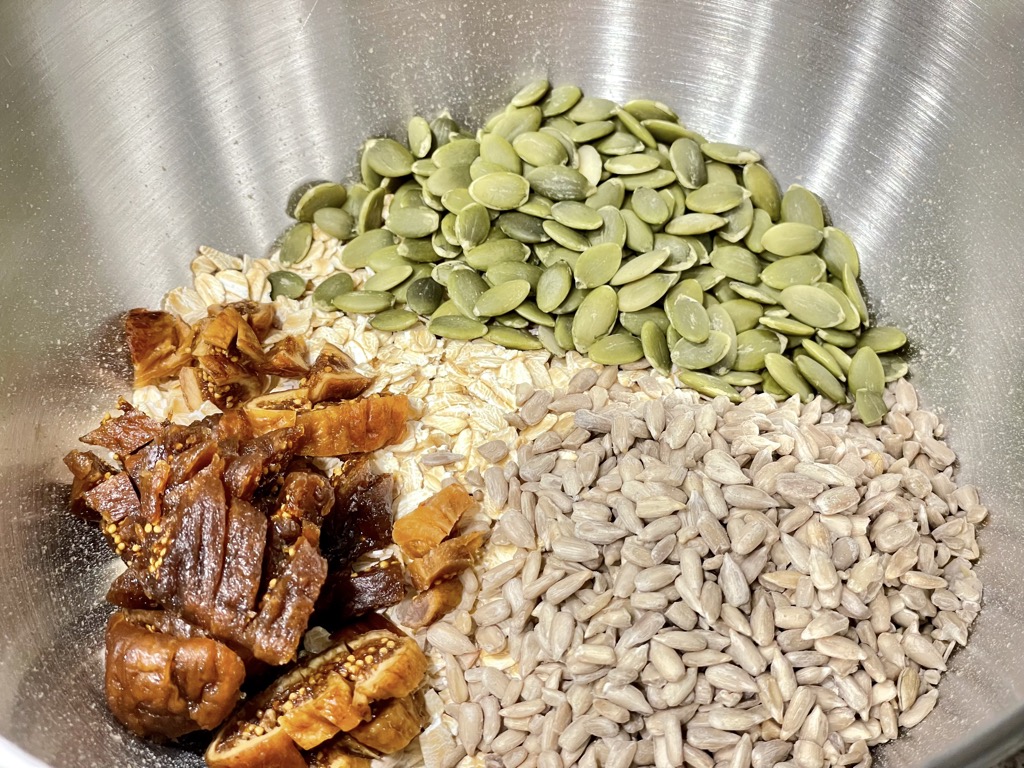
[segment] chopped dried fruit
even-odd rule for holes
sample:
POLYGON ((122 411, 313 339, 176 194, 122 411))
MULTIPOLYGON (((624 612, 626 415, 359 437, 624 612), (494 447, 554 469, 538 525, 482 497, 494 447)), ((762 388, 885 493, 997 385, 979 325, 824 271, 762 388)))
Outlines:
POLYGON ((264 360, 257 366, 257 371, 265 375, 279 376, 286 378, 298 378, 303 376, 310 370, 306 360, 307 347, 303 337, 295 336, 289 336, 272 345, 266 352, 264 360))
POLYGON ((191 349, 193 338, 193 330, 189 325, 176 316, 166 312, 132 308, 125 317, 126 335, 134 371, 134 384, 136 388, 156 383, 164 379, 175 376, 181 368, 189 364, 192 358, 191 349))
POLYGON ((306 378, 309 400, 313 403, 353 399, 359 396, 372 384, 372 379, 363 376, 352 369, 354 361, 333 345, 325 345, 306 378))
POLYGON ((318 747, 308 754, 308 768, 371 768, 372 760, 371 756, 356 754, 351 750, 362 747, 359 743, 346 734, 341 734, 330 741, 318 747))
POLYGON ((90 520, 99 520, 99 515, 86 504, 84 495, 111 476, 116 470, 104 462, 93 453, 73 450, 64 457, 64 462, 73 475, 73 480, 71 488, 69 506, 72 513, 90 520))
POLYGON ((82 442, 106 448, 119 457, 127 456, 153 440, 160 433, 161 425, 156 421, 140 411, 136 410, 122 398, 118 403, 118 408, 122 411, 122 415, 105 419, 98 428, 80 438, 82 442))
POLYGON ((408 557, 423 557, 448 537, 462 514, 472 505, 473 499, 461 485, 454 483, 444 488, 432 497, 421 504, 413 511, 395 522, 393 534, 394 540, 408 557))
POLYGON ((371 720, 352 730, 350 734, 353 739, 382 755, 393 754, 403 749, 420 734, 428 719, 424 697, 418 693, 405 697, 388 700, 374 707, 371 720))
POLYGON ((317 604, 316 622, 330 628, 372 611, 380 610, 398 604, 405 595, 405 582, 401 564, 396 560, 382 560, 360 572, 351 572, 346 569, 330 571, 317 604))
POLYGON ((335 501, 333 509, 324 522, 321 539, 321 549, 331 568, 339 571, 348 570, 350 564, 363 554, 386 546, 392 542, 392 513, 394 494, 394 478, 390 475, 378 475, 370 473, 365 465, 359 469, 359 481, 335 480, 335 501))
POLYGON ((177 738, 192 731, 215 728, 228 716, 238 700, 240 687, 245 675, 244 665, 238 655, 221 643, 198 634, 182 622, 160 622, 160 613, 141 612, 137 614, 118 612, 111 617, 107 627, 105 688, 108 706, 117 719, 138 735, 177 738))
POLYGON ((117 524, 126 519, 136 519, 141 517, 141 507, 138 495, 127 473, 122 472, 109 478, 96 486, 83 496, 83 502, 86 508, 96 513, 106 524, 117 524))
POLYGON ((300 388, 258 396, 246 403, 241 409, 255 434, 261 434, 271 430, 294 427, 298 411, 310 409, 306 388, 300 388))
POLYGON ((408 574, 417 590, 424 591, 437 582, 450 578, 474 564, 475 556, 483 541, 484 534, 479 531, 444 541, 436 548, 423 557, 412 560, 407 565, 408 574))
POLYGON ((300 456, 336 456, 373 451, 398 441, 405 434, 406 424, 411 415, 411 407, 408 398, 403 395, 376 396, 334 404, 318 405, 311 410, 298 412, 295 424, 304 430, 304 436, 299 451, 300 456))
POLYGON ((461 581, 454 579, 450 579, 431 586, 426 591, 414 596, 405 602, 397 609, 396 617, 403 625, 412 629, 423 629, 438 620, 446 614, 457 607, 462 598, 463 588, 461 581))

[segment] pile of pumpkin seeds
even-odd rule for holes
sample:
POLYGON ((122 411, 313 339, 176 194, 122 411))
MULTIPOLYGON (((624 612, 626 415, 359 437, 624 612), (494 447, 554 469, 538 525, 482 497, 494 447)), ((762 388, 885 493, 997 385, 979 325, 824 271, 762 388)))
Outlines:
MULTIPOLYGON (((345 268, 311 291, 317 307, 371 316, 374 329, 396 332, 422 322, 438 337, 484 340, 515 349, 546 349, 558 356, 574 349, 602 365, 624 365, 647 359, 653 368, 702 393, 740 401, 740 388, 753 387, 781 398, 797 395, 806 402, 819 393, 837 403, 855 402, 864 423, 877 424, 886 411, 881 395, 885 384, 907 374, 907 364, 894 353, 906 344, 906 334, 894 327, 870 327, 869 311, 858 284, 860 261, 850 236, 828 224, 821 203, 809 190, 794 184, 785 193, 754 149, 710 140, 683 125, 670 107, 644 98, 619 105, 608 99, 584 96, 578 87, 538 81, 526 86, 474 136, 445 114, 430 122, 418 116, 409 120, 406 144, 392 138, 371 138, 361 151, 359 183, 317 183, 304 191, 293 210, 297 222, 282 238, 279 259, 284 267, 300 263, 310 251, 315 227, 344 243, 341 259, 345 268), (366 275, 359 288, 349 272, 366 275)), ((273 294, 299 298, 309 290, 303 278, 285 269, 269 276, 273 294)))

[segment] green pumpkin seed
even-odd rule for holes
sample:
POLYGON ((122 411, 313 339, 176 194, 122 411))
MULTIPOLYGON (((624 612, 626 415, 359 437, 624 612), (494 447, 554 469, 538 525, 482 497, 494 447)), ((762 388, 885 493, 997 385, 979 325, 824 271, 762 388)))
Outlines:
POLYGON ((767 353, 765 357, 765 366, 776 383, 786 392, 791 395, 798 395, 803 402, 809 402, 814 396, 814 391, 800 373, 794 362, 776 353, 767 353))
POLYGON ((359 183, 349 186, 348 192, 348 196, 342 207, 355 220, 358 216, 369 190, 365 185, 359 183))
POLYGON ((579 146, 577 152, 578 163, 577 167, 580 172, 588 181, 592 185, 596 187, 601 181, 603 173, 603 163, 600 154, 592 146, 584 144, 579 146))
POLYGON ((475 203, 467 188, 460 187, 448 190, 441 198, 442 206, 449 212, 456 215, 462 212, 466 206, 475 203))
POLYGON ((408 145, 414 157, 419 158, 424 158, 428 156, 433 143, 433 136, 431 131, 429 122, 424 118, 420 116, 414 116, 408 121, 407 130, 408 145))
POLYGON ((844 291, 857 310, 862 324, 866 327, 869 325, 870 320, 867 306, 851 267, 848 263, 843 269, 842 282, 842 286, 844 291))
POLYGON ((488 174, 471 182, 469 186, 469 193, 473 200, 482 205, 494 210, 514 210, 527 202, 530 191, 530 184, 524 177, 505 171, 488 174))
POLYGON ((664 249, 669 251, 669 257, 661 267, 662 271, 681 272, 689 269, 704 257, 708 256, 701 242, 694 238, 676 236, 664 233, 657 233, 654 238, 654 250, 664 249))
POLYGON ((763 234, 761 239, 762 245, 766 250, 778 255, 786 257, 812 253, 820 244, 823 236, 822 231, 806 224, 795 222, 784 222, 772 226, 763 234))
POLYGON ((725 382, 735 387, 755 387, 761 385, 763 381, 762 375, 753 372, 735 371, 722 374, 720 378, 725 382))
POLYGON ((441 303, 435 311, 430 315, 431 319, 449 316, 453 316, 464 317, 453 301, 448 300, 441 303))
POLYGON ((518 262, 501 262, 486 270, 485 279, 493 286, 511 280, 525 280, 530 283, 532 290, 536 290, 540 280, 545 271, 536 265, 518 262))
POLYGON ((909 367, 906 361, 898 355, 880 355, 879 358, 882 364, 885 375, 885 382, 890 382, 895 381, 906 376, 909 371, 909 367))
POLYGON ((649 251, 624 262, 608 283, 614 286, 619 286, 636 281, 652 273, 664 264, 671 254, 667 248, 662 248, 649 251))
POLYGON ((741 402, 742 398, 739 392, 730 384, 720 377, 705 373, 685 369, 676 372, 677 377, 682 384, 699 393, 712 398, 723 396, 735 403, 741 402))
POLYGON ((578 307, 572 325, 572 337, 574 348, 585 354, 596 341, 610 332, 614 326, 618 315, 619 303, 614 289, 608 286, 600 286, 587 294, 578 307))
POLYGON ((672 235, 681 236, 691 236, 711 232, 726 225, 727 221, 724 217, 713 214, 699 213, 687 213, 674 218, 665 225, 665 232, 672 235))
POLYGON ((603 227, 603 220, 600 214, 594 209, 581 202, 567 200, 554 203, 551 207, 551 214, 555 221, 576 230, 595 230, 603 227))
POLYGON ((553 355, 559 357, 563 357, 568 350, 562 347, 558 342, 557 337, 553 328, 541 327, 537 327, 537 337, 543 348, 553 355))
POLYGON ((414 238, 420 238, 427 237, 437 230, 440 223, 440 219, 436 211, 426 207, 405 207, 397 209, 391 208, 387 222, 387 228, 401 237, 414 238))
POLYGON ((898 329, 891 326, 876 326, 865 331, 860 336, 860 340, 857 345, 863 347, 869 347, 880 354, 884 352, 894 352, 906 343, 906 334, 898 329))
POLYGON ((575 349, 572 334, 572 327, 574 323, 574 316, 570 315, 562 315, 557 317, 554 329, 554 334, 556 342, 563 350, 567 351, 575 349))
POLYGON ((781 210, 781 191, 773 174, 760 163, 752 163, 744 166, 743 171, 743 185, 749 190, 752 202, 756 207, 765 211, 773 222, 779 219, 781 210))
POLYGON ((641 340, 631 334, 621 333, 615 333, 604 337, 598 340, 588 349, 587 354, 592 361, 604 365, 624 365, 638 361, 644 356, 644 352, 641 340))
POLYGON ((352 236, 355 225, 355 219, 342 208, 323 207, 317 210, 313 215, 313 220, 317 227, 326 234, 339 240, 346 240, 352 236))
POLYGON ((743 239, 753 225, 753 206, 749 199, 745 199, 735 208, 723 213, 726 223, 716 234, 727 242, 736 243, 743 239))
POLYGON ((284 296, 291 299, 299 299, 305 291, 306 287, 306 280, 295 273, 289 271, 281 270, 270 273, 266 276, 271 288, 270 295, 272 300, 280 296, 284 296))
POLYGON ((641 326, 640 337, 643 354, 655 369, 664 376, 670 375, 672 363, 665 331, 655 322, 648 320, 641 326))
POLYGON ((312 186, 303 192, 296 204, 292 216, 299 221, 310 222, 314 220, 314 214, 319 210, 325 208, 340 208, 345 202, 347 198, 347 190, 343 185, 331 182, 324 182, 312 186))
POLYGON ((843 372, 844 376, 839 378, 844 378, 848 374, 849 368, 852 362, 852 358, 841 348, 829 343, 823 343, 821 346, 835 361, 840 370, 843 372))
POLYGON ((619 157, 643 152, 644 148, 643 142, 627 131, 617 130, 593 143, 594 148, 601 154, 607 157, 619 157))
POLYGON ((732 369, 738 355, 736 329, 730 315, 718 304, 712 304, 706 308, 710 323, 710 329, 726 334, 729 338, 729 350, 720 362, 721 373, 725 373, 732 369))
POLYGON ((696 280, 704 292, 710 291, 723 280, 725 279, 725 275, 721 271, 710 265, 701 265, 687 270, 682 273, 683 278, 696 280))
POLYGON ((670 209, 664 198, 657 192, 652 189, 644 187, 635 191, 632 196, 631 201, 633 212, 643 221, 650 225, 660 227, 669 219, 670 209))
POLYGON ((650 149, 657 149, 657 141, 646 127, 640 122, 642 121, 629 112, 624 110, 619 110, 618 115, 619 121, 628 132, 641 141, 644 146, 650 149))
POLYGON ((865 388, 880 395, 884 392, 885 384, 885 373, 880 360, 875 351, 869 347, 862 347, 853 355, 847 376, 849 388, 854 392, 865 388))
POLYGON ((729 283, 731 288, 743 298, 762 304, 770 304, 774 305, 781 303, 781 293, 763 283, 759 283, 755 285, 750 285, 737 281, 733 281, 729 283))
POLYGON ((665 328, 667 343, 670 349, 681 340, 681 337, 675 329, 670 324, 666 330, 665 328))
POLYGON ((391 245, 377 250, 371 254, 367 260, 366 266, 377 272, 393 267, 403 265, 411 265, 411 263, 399 254, 397 245, 391 245))
POLYGON ((346 312, 358 314, 375 314, 391 308, 394 303, 394 295, 388 292, 376 291, 364 291, 360 290, 341 294, 335 297, 332 303, 338 309, 346 312))
POLYGON ((582 302, 591 291, 573 287, 570 292, 565 301, 554 310, 552 313, 558 315, 570 313, 576 311, 582 302))
POLYGON ((523 302, 529 294, 531 289, 529 282, 522 280, 514 280, 502 283, 483 292, 474 304, 473 313, 475 317, 494 317, 511 312, 523 302))
POLYGON ((521 262, 526 261, 530 254, 530 250, 527 245, 511 239, 501 239, 499 240, 490 240, 466 252, 465 257, 467 263, 475 269, 483 271, 499 263, 508 261, 521 262))
POLYGON ((555 318, 549 314, 541 311, 537 305, 531 301, 524 301, 514 310, 515 314, 536 325, 540 326, 553 327, 555 323, 555 318))
POLYGON ((527 173, 526 178, 529 182, 530 187, 539 193, 553 200, 584 200, 593 188, 588 180, 577 170, 563 166, 553 165, 548 165, 535 168, 527 173))
POLYGON ((694 190, 707 184, 707 172, 700 146, 690 138, 678 138, 672 142, 669 151, 670 164, 681 186, 689 190, 694 190))
POLYGON ((587 248, 581 254, 574 269, 576 285, 580 288, 592 288, 608 283, 616 273, 621 265, 622 257, 622 248, 614 243, 604 243, 587 248))
POLYGON ((524 133, 515 138, 512 145, 519 157, 525 162, 533 166, 560 165, 568 161, 569 156, 564 146, 552 135, 538 131, 524 133))
POLYGON ((517 175, 522 173, 522 161, 511 142, 496 134, 490 133, 481 136, 479 146, 480 158, 491 164, 502 167, 507 171, 517 175))
POLYGON ((306 258, 312 244, 313 239, 312 224, 303 221, 291 227, 282 239, 279 255, 280 262, 285 265, 290 265, 299 263, 306 258))
POLYGON ((740 299, 740 295, 726 283, 722 282, 715 286, 712 291, 715 298, 719 303, 740 299))
POLYGON ((313 290, 313 301, 315 306, 323 311, 333 309, 332 303, 334 298, 340 294, 349 292, 354 289, 354 283, 350 274, 343 272, 339 272, 325 279, 313 290))
POLYGON ((470 176, 474 181, 484 176, 494 173, 505 173, 507 172, 504 166, 490 163, 478 157, 470 166, 470 176))
POLYGON ((593 121, 580 124, 576 126, 569 131, 569 138, 578 144, 586 144, 607 137, 615 132, 615 124, 611 121, 593 121))
POLYGON ((467 188, 474 182, 468 165, 439 168, 427 180, 425 186, 426 191, 438 198, 443 199, 444 195, 454 189, 467 188))
POLYGON ((517 211, 509 211, 501 214, 496 221, 498 228, 510 238, 526 243, 540 243, 550 239, 543 227, 544 220, 535 216, 528 215, 517 211))
POLYGON ((711 254, 711 265, 732 280, 737 280, 747 284, 756 284, 761 270, 757 256, 739 245, 721 245, 713 250, 711 254))
POLYGON ((389 291, 404 282, 413 272, 413 267, 410 265, 398 265, 378 272, 366 280, 363 289, 372 292, 382 292, 389 291))
MULTIPOLYGON (((433 194, 430 190, 424 187, 422 193, 423 202, 427 206, 442 214, 446 209, 442 202, 442 196, 433 194)), ((439 171, 442 175, 443 178, 443 172, 439 171)), ((456 189, 460 187, 452 187, 456 189)))
POLYGON ((437 171, 438 167, 436 163, 431 158, 424 158, 413 161, 412 168, 413 177, 428 177, 433 173, 437 171))
POLYGON ((378 229, 368 231, 359 235, 344 246, 341 255, 341 260, 344 266, 349 269, 355 269, 367 267, 371 255, 382 248, 394 245, 396 241, 394 235, 386 230, 378 229))
POLYGON ((633 335, 642 336, 643 325, 648 322, 653 322, 664 334, 671 327, 667 315, 661 308, 650 307, 636 312, 622 312, 619 316, 619 324, 633 335))
POLYGON ((413 264, 413 270, 411 276, 392 291, 396 299, 396 303, 407 304, 407 293, 410 286, 419 279, 430 277, 432 270, 432 266, 428 264, 413 264))
POLYGON ((540 338, 522 330, 501 325, 491 325, 482 339, 497 345, 516 350, 539 350, 544 346, 540 338))
POLYGON ((686 296, 703 306, 705 299, 705 295, 704 290, 698 280, 692 278, 688 278, 680 281, 666 296, 666 304, 670 303, 680 296, 686 296))
POLYGON ((689 296, 680 293, 666 303, 665 310, 671 324, 682 338, 694 344, 700 344, 708 340, 710 329, 710 319, 707 311, 700 303, 689 296))
POLYGON ((543 219, 550 217, 550 213, 552 204, 551 200, 541 195, 531 194, 526 202, 518 208, 518 212, 543 219))
POLYGON ((387 193, 383 187, 378 187, 370 191, 367 195, 357 218, 357 231, 361 233, 371 230, 380 228, 383 224, 383 210, 385 197, 387 193))
POLYGON ((821 231, 824 227, 824 217, 822 207, 816 196, 804 187, 795 184, 790 186, 782 197, 780 208, 780 217, 783 222, 801 223, 821 231))
POLYGON ((575 122, 579 123, 597 120, 609 120, 618 112, 618 107, 614 101, 597 97, 583 97, 569 110, 567 117, 575 122))
POLYGON ((370 326, 378 330, 390 332, 397 332, 406 330, 416 324, 419 320, 418 315, 413 312, 403 309, 391 309, 377 314, 370 320, 370 326))
POLYGON ((728 335, 720 331, 710 331, 706 340, 696 344, 683 337, 672 346, 671 358, 677 366, 690 370, 699 370, 708 368, 720 362, 729 351, 732 341, 728 335))
POLYGON ((422 315, 432 315, 441 304, 445 294, 444 287, 429 277, 422 277, 412 282, 406 292, 406 303, 410 310, 422 315))
POLYGON ((659 168, 648 172, 630 175, 622 177, 624 186, 627 191, 630 191, 645 187, 656 189, 664 187, 675 183, 676 179, 672 171, 663 168, 659 168))
POLYGON ((396 190, 389 206, 389 218, 397 209, 410 208, 427 208, 423 198, 423 194, 422 186, 415 182, 406 182, 400 188, 396 190))
MULTIPOLYGON (((447 213, 441 220, 438 232, 433 234, 440 235, 443 241, 442 246, 443 253, 447 253, 451 250, 461 253, 461 247, 459 243, 458 233, 456 232, 457 214, 447 213)), ((475 206, 480 204, 473 203, 475 206)))
MULTIPOLYGON (((813 359, 822 366, 834 377, 840 381, 845 381, 846 377, 844 368, 837 359, 826 347, 811 339, 803 339, 800 346, 806 351, 807 355, 813 359)), ((848 358, 844 352, 843 356, 848 358)))
MULTIPOLYGON (((817 328, 829 328, 837 326, 843 322, 845 317, 841 305, 830 295, 816 286, 800 285, 795 285, 784 289, 780 295, 781 304, 795 319, 817 328)), ((785 383, 780 381, 781 386, 785 387, 785 383)))
POLYGON ((614 156, 605 161, 604 167, 610 173, 621 175, 629 175, 649 172, 659 167, 658 159, 645 154, 627 154, 619 156, 614 156))
POLYGON ((488 331, 488 327, 483 323, 467 317, 452 315, 431 318, 426 328, 433 334, 443 338, 467 341, 483 337, 488 331))
POLYGON ((840 331, 834 328, 826 328, 817 330, 817 336, 824 344, 831 344, 844 349, 853 347, 857 344, 858 336, 852 333, 845 331, 840 331))
POLYGON ((712 160, 735 165, 742 165, 760 162, 761 156, 755 150, 739 145, 720 142, 708 142, 700 145, 701 152, 712 160))
POLYGON ((707 175, 707 184, 734 184, 738 183, 736 170, 729 165, 708 159, 705 164, 707 175))
POLYGON ((820 253, 826 264, 831 275, 841 280, 844 266, 849 266, 855 279, 859 277, 860 271, 859 255, 851 238, 843 231, 833 227, 825 227, 824 236, 820 249, 820 253))
POLYGON ((674 121, 655 119, 642 120, 642 123, 658 141, 669 144, 680 138, 685 138, 694 141, 698 146, 707 141, 703 136, 674 121))
POLYGON ((456 216, 454 224, 454 233, 460 247, 467 252, 485 241, 491 229, 490 216, 486 208, 479 203, 473 202, 463 208, 456 216))
POLYGON ((827 293, 835 299, 840 305, 843 311, 845 318, 843 322, 834 328, 837 330, 844 331, 854 331, 860 328, 861 324, 859 312, 852 302, 842 289, 830 283, 824 282, 818 284, 819 288, 827 293))
POLYGON ((360 155, 360 175, 363 185, 369 190, 378 188, 384 180, 384 177, 371 167, 369 163, 369 155, 366 149, 369 145, 368 141, 364 146, 364 148, 360 155))
POLYGON ((761 280, 769 286, 777 290, 782 290, 793 285, 811 285, 817 283, 823 279, 826 271, 825 261, 812 254, 781 259, 765 267, 761 274, 761 280))
POLYGON ((679 279, 679 274, 665 274, 657 273, 651 274, 636 281, 623 286, 619 291, 619 306, 623 312, 634 312, 648 307, 658 302, 679 279))
POLYGON ((822 394, 829 399, 838 404, 845 404, 848 400, 845 388, 833 374, 809 355, 803 355, 795 359, 796 366, 803 378, 822 394))
POLYGON ((440 257, 431 240, 409 238, 401 241, 397 247, 398 254, 410 262, 421 263, 432 263, 438 261, 440 257))
POLYGON ((565 113, 578 103, 582 96, 582 92, 579 87, 572 85, 564 85, 553 88, 541 105, 543 117, 551 117, 565 113))
POLYGON ((874 426, 881 423, 888 411, 881 394, 868 389, 860 389, 855 391, 855 405, 861 420, 866 426, 874 426))
POLYGON ((777 334, 768 330, 759 328, 738 332, 736 337, 737 353, 734 369, 738 371, 754 372, 762 370, 765 366, 765 356, 771 353, 780 354, 784 348, 777 334))
POLYGON ((525 107, 539 102, 548 92, 550 85, 549 81, 544 78, 540 78, 523 86, 512 98, 510 102, 514 107, 525 107))
POLYGON ((740 298, 723 302, 720 307, 730 315, 738 334, 756 328, 764 310, 763 305, 755 301, 740 298))
POLYGON ((764 252, 763 240, 763 236, 766 231, 773 226, 770 216, 764 209, 754 207, 753 212, 753 217, 751 227, 744 239, 744 245, 753 252, 760 254, 764 252))
POLYGON ((748 193, 744 188, 734 183, 720 183, 709 183, 694 190, 687 195, 686 204, 690 210, 700 213, 719 214, 738 206, 748 193))
POLYGON ((391 138, 378 138, 369 140, 364 149, 364 154, 369 165, 374 171, 384 177, 395 178, 405 176, 411 173, 414 159, 413 155, 405 146, 391 138))
POLYGON ((588 238, 579 232, 553 220, 545 220, 542 225, 544 232, 559 245, 563 247, 577 252, 581 252, 585 250, 590 246, 591 242, 588 238))
POLYGON ((458 269, 449 274, 447 280, 447 288, 449 296, 458 308, 460 312, 468 318, 474 317, 474 310, 477 300, 489 288, 481 276, 471 269, 458 269))
POLYGON ((624 209, 618 213, 625 226, 625 246, 636 252, 646 252, 654 249, 654 234, 651 226, 642 220, 633 210, 624 209))
POLYGON ((617 209, 621 208, 624 202, 625 192, 625 187, 621 179, 613 177, 598 185, 594 194, 587 198, 586 205, 597 210, 606 207, 617 209))
POLYGON ((534 251, 538 259, 544 267, 549 267, 559 263, 564 263, 573 268, 578 258, 580 252, 575 251, 565 248, 557 243, 550 241, 534 246, 534 251))
POLYGON ((620 119, 623 110, 640 121, 651 120, 657 120, 678 121, 678 115, 668 106, 661 102, 648 99, 638 99, 627 102, 619 113, 620 119))
POLYGON ((514 141, 516 137, 524 133, 535 131, 540 127, 543 117, 539 107, 533 106, 514 108, 500 116, 491 129, 491 132, 501 136, 510 142, 514 141))

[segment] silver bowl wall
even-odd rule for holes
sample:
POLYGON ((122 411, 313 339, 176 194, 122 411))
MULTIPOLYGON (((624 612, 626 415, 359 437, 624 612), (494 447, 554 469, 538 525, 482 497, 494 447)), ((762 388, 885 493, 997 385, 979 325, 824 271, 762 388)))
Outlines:
POLYGON ((992 519, 981 535, 986 604, 967 648, 955 655, 936 710, 921 726, 877 752, 884 766, 947 768, 987 765, 1024 744, 1024 472, 1024 343, 1024 3, 911 2, 588 0, 334 2, 330 0, 51 2, 0 3, 0 594, 0 765, 75 768, 199 766, 198 751, 150 746, 121 731, 103 705, 101 634, 108 609, 101 600, 114 567, 100 537, 64 513, 68 479, 59 459, 131 383, 117 328, 118 314, 133 306, 155 306, 165 290, 190 280, 188 265, 197 244, 262 256, 285 226, 288 194, 303 180, 350 177, 361 140, 370 134, 401 134, 407 116, 447 108, 474 127, 527 79, 542 74, 618 100, 647 95, 674 105, 686 123, 715 138, 756 146, 784 185, 798 181, 825 198, 834 221, 852 234, 862 253, 864 282, 877 318, 907 328, 914 345, 913 379, 947 424, 964 480, 980 485, 992 519))

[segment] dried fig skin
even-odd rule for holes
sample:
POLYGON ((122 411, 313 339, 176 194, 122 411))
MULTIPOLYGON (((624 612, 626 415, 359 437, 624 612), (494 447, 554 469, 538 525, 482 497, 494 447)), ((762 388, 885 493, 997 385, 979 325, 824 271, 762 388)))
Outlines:
POLYGON ((304 437, 298 452, 302 456, 319 457, 331 457, 359 453, 368 453, 399 441, 405 435, 407 422, 412 414, 411 404, 405 395, 375 395, 367 398, 319 406, 311 410, 297 412, 296 425, 304 430, 304 437))
POLYGON ((461 485, 454 483, 447 486, 408 514, 396 521, 394 525, 393 538, 407 556, 417 558, 425 556, 447 538, 463 514, 473 503, 473 498, 461 485))
POLYGON ((375 708, 371 719, 351 731, 350 736, 361 744, 382 755, 390 755, 402 750, 419 735, 429 718, 423 696, 418 692, 405 697, 387 700, 375 708))
POLYGON ((312 403, 327 401, 347 400, 355 398, 362 394, 373 382, 372 378, 365 377, 353 370, 354 362, 349 356, 333 345, 328 344, 323 347, 305 379, 309 394, 309 398, 312 403))
POLYGON ((402 625, 414 630, 422 629, 432 624, 457 607, 462 599, 463 585, 459 580, 453 578, 434 585, 425 591, 408 599, 396 609, 396 617, 402 625))
POLYGON ((134 388, 142 387, 175 376, 181 368, 189 364, 192 359, 191 348, 194 334, 192 328, 181 319, 169 313, 136 308, 125 314, 124 323, 128 345, 134 372, 134 388))
POLYGON ((446 540, 423 557, 415 559, 407 563, 407 572, 415 588, 420 591, 424 591, 435 584, 453 577, 474 564, 476 555, 484 539, 484 533, 477 531, 455 538, 446 540))

